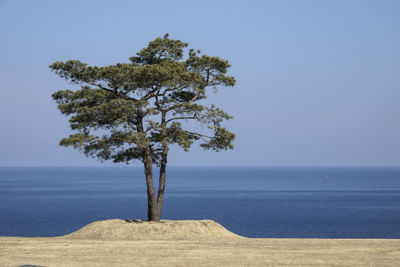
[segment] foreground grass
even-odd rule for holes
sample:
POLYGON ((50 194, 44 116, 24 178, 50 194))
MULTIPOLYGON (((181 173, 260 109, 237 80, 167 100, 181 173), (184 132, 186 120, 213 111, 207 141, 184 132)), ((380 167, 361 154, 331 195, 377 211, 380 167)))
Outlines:
POLYGON ((291 265, 300 266, 400 266, 400 240, 368 239, 277 239, 213 238, 194 240, 161 240, 157 241, 145 240, 74 240, 61 237, 47 238, 0 237, 0 266, 36 265, 41 266, 222 266, 287 266, 291 265))

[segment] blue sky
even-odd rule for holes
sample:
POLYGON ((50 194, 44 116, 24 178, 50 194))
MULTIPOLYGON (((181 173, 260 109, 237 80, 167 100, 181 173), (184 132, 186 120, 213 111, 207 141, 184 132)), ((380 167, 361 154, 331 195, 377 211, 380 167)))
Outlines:
POLYGON ((153 39, 167 33, 173 38, 180 39, 206 54, 228 59, 232 65, 230 73, 238 80, 234 88, 223 88, 211 99, 235 118, 226 125, 237 134, 234 151, 217 153, 194 147, 189 154, 177 148, 172 149, 168 164, 177 166, 400 166, 400 24, 400 1, 338 0, 334 1, 316 0, 277 0, 273 1, 0 1, 0 166, 76 166, 113 165, 92 160, 72 149, 58 146, 58 141, 70 133, 67 118, 60 114, 50 96, 54 91, 72 87, 48 69, 51 62, 78 59, 93 65, 107 65, 126 61, 153 39))

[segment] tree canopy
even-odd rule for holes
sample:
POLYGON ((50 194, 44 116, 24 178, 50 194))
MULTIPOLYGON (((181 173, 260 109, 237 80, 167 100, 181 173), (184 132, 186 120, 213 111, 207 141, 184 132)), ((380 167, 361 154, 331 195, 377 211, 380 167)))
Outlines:
POLYGON ((187 152, 194 141, 201 140, 202 148, 218 150, 232 148, 233 134, 221 126, 222 120, 232 118, 227 113, 213 105, 207 107, 198 103, 207 96, 205 90, 209 87, 215 88, 220 85, 231 86, 235 85, 235 78, 226 75, 229 64, 227 60, 200 54, 199 50, 189 49, 188 58, 183 59, 183 49, 189 45, 178 40, 171 40, 166 34, 163 38, 157 38, 135 56, 130 58, 131 63, 119 63, 104 67, 90 66, 77 60, 69 60, 65 62, 56 62, 49 67, 61 77, 73 83, 83 85, 79 91, 61 90, 52 95, 62 113, 71 116, 70 121, 71 129, 77 132, 61 140, 60 144, 64 146, 72 146, 83 151, 86 155, 105 160, 111 159, 115 162, 128 162, 134 159, 142 159, 142 147, 150 146, 154 164, 159 164, 162 143, 177 144, 187 152), (194 120, 214 131, 211 136, 200 132, 185 130, 181 121, 194 120))
POLYGON ((103 160, 110 160, 127 163, 133 160, 140 160, 144 163, 146 176, 150 175, 152 180, 151 170, 147 170, 153 165, 159 165, 165 171, 169 146, 175 143, 187 151, 196 140, 205 149, 224 150, 233 148, 234 134, 222 126, 222 121, 233 118, 217 106, 205 104, 209 89, 216 90, 221 86, 227 87, 234 86, 235 78, 226 74, 230 65, 227 60, 202 54, 200 50, 188 49, 187 56, 183 56, 189 44, 171 39, 167 34, 162 38, 157 38, 131 58, 129 63, 120 63, 103 67, 91 66, 78 60, 69 60, 65 62, 56 62, 49 66, 59 76, 74 84, 81 85, 79 90, 62 90, 55 92, 52 96, 57 103, 61 113, 70 117, 69 122, 74 133, 60 141, 60 145, 73 147, 80 150, 88 156, 103 160), (196 127, 184 127, 187 121, 196 121, 196 127))

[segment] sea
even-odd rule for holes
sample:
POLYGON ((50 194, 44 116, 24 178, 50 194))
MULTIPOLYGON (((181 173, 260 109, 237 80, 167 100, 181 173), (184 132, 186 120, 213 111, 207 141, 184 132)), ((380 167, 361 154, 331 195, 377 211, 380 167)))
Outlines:
MULTIPOLYGON (((162 219, 186 220, 212 219, 238 235, 255 238, 400 238, 400 168, 396 167, 168 167, 167 172, 167 181, 162 219)), ((116 218, 125 219, 146 219, 147 213, 146 191, 143 167, 0 167, 0 236, 56 236, 68 234, 94 221, 116 218)))

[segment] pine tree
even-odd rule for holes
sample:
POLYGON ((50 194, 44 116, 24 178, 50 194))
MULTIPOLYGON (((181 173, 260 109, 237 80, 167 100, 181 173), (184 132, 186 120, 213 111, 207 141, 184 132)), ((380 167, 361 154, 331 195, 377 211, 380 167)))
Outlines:
POLYGON ((156 38, 134 56, 130 58, 130 63, 119 63, 104 67, 90 66, 77 60, 69 60, 65 62, 56 62, 49 66, 56 74, 72 83, 80 85, 81 90, 62 90, 55 92, 52 96, 62 114, 69 116, 69 123, 74 133, 60 141, 60 145, 73 147, 82 151, 85 155, 102 160, 109 160, 128 163, 138 159, 143 162, 146 181, 148 202, 148 221, 159 221, 161 216, 166 178, 167 159, 170 145, 177 144, 187 152, 196 140, 204 149, 225 150, 233 148, 232 142, 236 136, 220 125, 223 121, 233 118, 214 105, 206 106, 204 101, 210 88, 215 90, 221 86, 234 86, 235 78, 225 74, 230 66, 227 60, 201 54, 199 50, 190 49, 184 58, 184 51, 189 44, 171 39, 167 34, 162 38, 156 38), (153 165, 159 166, 159 183, 157 195, 153 181, 153 165), (194 127, 189 121, 194 121, 203 127, 194 127))

